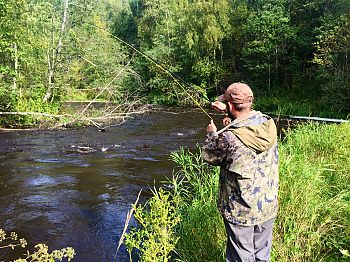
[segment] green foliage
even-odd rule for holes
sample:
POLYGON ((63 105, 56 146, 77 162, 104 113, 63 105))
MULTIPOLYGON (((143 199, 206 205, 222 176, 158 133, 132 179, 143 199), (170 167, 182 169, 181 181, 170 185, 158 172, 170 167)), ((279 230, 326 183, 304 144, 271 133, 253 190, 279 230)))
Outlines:
POLYGON ((171 195, 162 189, 153 191, 153 197, 149 200, 145 206, 139 205, 138 207, 134 207, 135 211, 134 215, 138 222, 139 222, 140 228, 133 229, 128 235, 127 233, 125 243, 130 254, 134 248, 138 250, 138 254, 140 258, 140 261, 150 262, 157 261, 169 261, 170 254, 173 250, 178 240, 174 233, 174 227, 179 223, 180 219, 176 212, 176 202, 171 199, 171 195))
MULTIPOLYGON (((17 96, 15 92, 8 91, 7 88, 3 87, 0 86, 0 111, 3 112, 8 112, 15 111, 17 103, 17 96)), ((4 117, 6 116, 1 116, 0 119, 0 126, 5 125, 10 125, 14 124, 18 121, 18 117, 16 116, 10 116, 4 117)))
POLYGON ((168 261, 170 255, 178 260, 193 261, 217 261, 223 258, 223 248, 225 245, 225 238, 224 225, 216 207, 217 190, 218 168, 212 169, 203 163, 200 156, 181 149, 170 156, 180 166, 180 171, 174 175, 173 179, 170 181, 172 190, 162 188, 153 191, 153 197, 144 205, 138 206, 135 211, 135 217, 139 223, 139 227, 132 230, 126 237, 126 245, 130 254, 133 249, 139 250, 138 255, 142 261, 168 261), (214 171, 213 176, 207 176, 210 171, 214 171))
MULTIPOLYGON (((59 113, 60 104, 57 102, 53 103, 43 102, 42 99, 43 95, 45 92, 45 87, 39 86, 35 89, 31 89, 30 93, 26 93, 21 96, 13 90, 7 91, 10 88, 0 87, 0 112, 33 112, 55 114, 59 113)), ((33 125, 38 123, 42 120, 40 116, 20 115, 5 115, 0 118, 0 126, 8 126, 29 125, 33 125)))
MULTIPOLYGON (((344 113, 348 112, 348 70, 342 69, 341 77, 333 72, 339 64, 339 58, 343 57, 340 64, 349 65, 345 58, 349 32, 342 30, 332 45, 319 40, 332 37, 327 28, 332 28, 332 24, 339 24, 348 13, 350 5, 346 1, 338 0, 328 4, 319 0, 305 1, 301 0, 237 1, 162 1, 142 1, 141 15, 132 15, 138 30, 138 38, 134 40, 141 50, 169 68, 188 82, 201 87, 208 94, 216 96, 216 92, 234 81, 242 81, 249 82, 255 91, 266 91, 275 95, 282 93, 292 94, 304 92, 305 98, 311 100, 317 94, 321 93, 320 102, 324 105, 331 102, 334 97, 341 101, 330 106, 331 110, 344 113), (332 53, 334 67, 321 69, 310 62, 315 55, 317 62, 322 56, 322 47, 326 56, 332 53)), ((144 78, 146 85, 140 94, 149 95, 149 101, 168 104, 181 103, 186 96, 185 92, 170 78, 156 66, 148 61, 142 61, 136 69, 144 78)), ((343 29, 350 28, 343 23, 343 29)), ((186 91, 191 91, 191 87, 186 87, 186 91)), ((131 29, 132 25, 126 25, 131 29)))
POLYGON ((229 18, 229 14, 230 10, 229 1, 224 0, 208 1, 197 0, 195 1, 191 1, 183 0, 177 6, 177 13, 179 17, 179 24, 180 28, 179 31, 184 33, 184 39, 187 46, 191 51, 191 56, 196 58, 203 57, 215 57, 214 52, 221 48, 221 40, 226 36, 230 29, 229 18))
MULTIPOLYGON (((38 244, 34 246, 37 250, 32 253, 28 251, 19 258, 13 261, 16 262, 25 262, 29 261, 46 262, 62 261, 63 259, 67 259, 67 261, 71 261, 75 255, 75 250, 71 247, 64 248, 60 250, 54 250, 50 253, 48 246, 44 244, 38 244)), ((11 232, 9 236, 3 229, 0 229, 0 242, 1 244, 0 249, 5 249, 5 248, 14 250, 20 248, 25 248, 28 243, 24 238, 18 239, 18 235, 14 232, 11 232)))
MULTIPOLYGON (((84 24, 83 26, 72 31, 72 40, 77 44, 78 48, 74 50, 75 55, 80 56, 80 59, 75 60, 69 65, 67 74, 63 79, 65 83, 68 83, 65 95, 70 95, 74 94, 74 90, 80 91, 80 94, 85 93, 88 99, 93 99, 97 96, 101 99, 109 101, 115 101, 119 99, 128 92, 123 93, 123 88, 122 84, 124 79, 128 77, 133 73, 126 64, 129 59, 126 53, 118 42, 111 38, 109 34, 102 30, 97 28, 93 28, 88 24, 84 24), (117 75, 118 77, 114 79, 117 75)), ((105 28, 108 23, 96 13, 92 13, 90 18, 92 23, 101 28, 105 28)), ((73 96, 66 96, 67 99, 77 99, 73 96)))
MULTIPOLYGON (((126 97, 130 96, 129 91, 125 89, 126 79, 136 78, 137 74, 130 69, 128 62, 131 58, 127 55, 118 42, 107 33, 94 27, 108 28, 112 18, 111 13, 124 7, 105 1, 90 3, 89 1, 79 0, 68 6, 68 13, 65 31, 61 32, 63 17, 63 1, 58 1, 50 3, 46 1, 35 1, 29 2, 22 0, 20 1, 0 1, 0 11, 1 15, 0 28, 1 37, 0 42, 0 70, 1 90, 11 90, 13 99, 6 99, 8 105, 11 101, 11 107, 7 106, 5 111, 27 111, 51 113, 57 113, 62 100, 68 99, 75 99, 74 94, 91 99, 99 99, 111 101, 124 101, 126 97), (52 88, 52 93, 48 102, 42 102, 49 87, 52 88), (58 48, 61 40, 62 47, 58 48)), ((2 125, 23 124, 33 124, 37 121, 30 117, 11 117, 1 118, 2 125)))
POLYGON ((226 235, 222 218, 217 209, 216 204, 217 201, 219 169, 217 167, 213 168, 203 163, 200 154, 196 154, 180 149, 179 151, 172 153, 171 158, 179 165, 180 171, 176 173, 171 182, 173 190, 174 198, 179 199, 178 212, 181 218, 181 221, 177 229, 179 240, 176 249, 176 257, 181 261, 222 261, 224 257, 224 252, 226 244, 226 235))
MULTIPOLYGON (((275 223, 272 256, 272 261, 349 261, 350 234, 350 185, 344 181, 349 181, 350 177, 349 161, 350 157, 350 124, 331 125, 307 124, 287 133, 285 139, 279 144, 280 170, 279 212, 275 223)), ((174 211, 180 219, 173 238, 177 240, 173 257, 174 261, 224 261, 225 243, 226 237, 222 218, 216 207, 217 186, 219 173, 217 168, 212 168, 202 162, 200 154, 195 154, 182 149, 172 154, 172 159, 179 165, 180 169, 174 176, 167 187, 158 191, 171 195, 174 211)), ((137 249, 137 245, 143 246, 137 239, 137 232, 129 239, 137 249)), ((162 204, 151 210, 153 214, 163 214, 162 204)), ((140 207, 140 211, 149 218, 149 211, 140 207)), ((152 201, 159 201, 157 194, 152 201)), ((148 228, 146 232, 151 232, 152 228, 148 228)))
POLYGON ((332 15, 329 14, 323 18, 323 25, 317 29, 318 35, 316 45, 316 51, 314 57, 313 62, 319 65, 319 77, 323 82, 321 86, 324 93, 323 99, 325 103, 331 104, 334 111, 341 111, 350 112, 350 68, 348 54, 350 50, 350 15, 342 15, 336 21, 332 15))
POLYGON ((16 106, 17 99, 16 94, 15 92, 9 92, 6 88, 2 87, 0 87, 0 111, 5 112, 10 112, 14 110, 16 106))
POLYGON ((38 112, 55 114, 58 113, 59 105, 58 103, 53 103, 43 102, 42 100, 42 96, 36 97, 34 97, 36 96, 25 99, 23 98, 19 98, 18 101, 17 110, 21 112, 38 112))
POLYGON ((277 93, 273 95, 263 95, 259 97, 256 101, 254 105, 254 109, 267 113, 275 115, 280 115, 281 117, 290 115, 295 116, 306 116, 321 117, 330 118, 349 119, 350 115, 334 109, 335 109, 336 104, 330 103, 326 103, 321 99, 317 96, 315 96, 315 100, 311 101, 307 98, 301 99, 302 95, 295 94, 286 96, 286 94, 277 93))
POLYGON ((281 164, 280 169, 280 204, 279 213, 275 228, 274 255, 276 261, 347 261, 348 257, 344 256, 350 245, 349 231, 350 227, 350 191, 349 184, 343 182, 349 180, 349 169, 348 162, 350 158, 349 144, 350 128, 349 124, 335 125, 321 125, 311 124, 306 126, 302 126, 288 133, 280 149, 281 164))
MULTIPOLYGON (((139 21, 138 27, 139 41, 141 50, 154 59, 169 68, 172 72, 181 76, 184 80, 189 81, 198 86, 216 84, 219 80, 221 76, 220 65, 215 59, 221 48, 221 41, 228 33, 230 28, 229 21, 229 4, 227 0, 215 1, 203 1, 199 0, 193 1, 181 0, 183 1, 145 1, 143 9, 142 17, 139 21)), ((190 87, 186 86, 185 90, 177 85, 171 77, 160 69, 155 65, 147 61, 141 64, 143 73, 147 82, 146 94, 151 93, 155 94, 150 98, 157 96, 167 96, 176 97, 175 102, 182 104, 184 99, 188 96, 187 92, 193 92, 190 87)), ((163 99, 165 102, 169 99, 163 99)))
POLYGON ((22 41, 24 41, 22 34, 25 21, 25 14, 28 4, 26 0, 21 0, 17 1, 11 0, 1 0, 0 3, 0 36, 1 34, 0 43, 0 59, 1 63, 0 68, 0 73, 8 76, 12 79, 11 74, 13 75, 17 74, 15 73, 13 64, 14 60, 15 46, 19 44, 22 41))
MULTIPOLYGON (((89 100, 96 99, 121 103, 127 99, 142 100, 143 103, 154 103, 170 105, 188 105, 203 104, 203 97, 215 97, 232 82, 243 81, 251 85, 255 93, 264 92, 268 95, 292 98, 298 103, 295 93, 310 101, 317 100, 319 108, 325 108, 336 115, 349 115, 350 96, 349 41, 350 2, 345 0, 326 1, 322 0, 269 0, 265 1, 229 0, 169 0, 90 1, 78 0, 68 6, 68 20, 62 33, 64 1, 54 1, 0 0, 0 75, 1 87, 14 92, 16 97, 28 102, 28 106, 21 104, 21 108, 35 107, 30 101, 40 101, 30 96, 36 94, 38 86, 52 93, 48 102, 53 104, 51 111, 56 111, 56 106, 66 100, 89 100), (122 44, 100 28, 106 28, 164 66, 190 84, 179 86, 175 79, 153 62, 122 44), (197 102, 188 99, 191 94, 197 102), (59 49, 60 39, 63 43, 59 49)), ((314 115, 323 113, 316 108, 314 115)), ((16 118, 7 118, 10 124, 16 118)), ((38 110, 46 108, 39 105, 38 110)))
POLYGON ((290 25, 290 19, 285 6, 285 1, 281 1, 271 0, 273 1, 268 1, 257 11, 251 12, 248 16, 244 30, 247 36, 248 41, 242 51, 244 65, 248 71, 247 73, 252 76, 252 80, 259 86, 271 88, 271 82, 281 77, 284 72, 284 68, 281 60, 287 55, 287 49, 288 43, 294 35, 294 33, 290 25), (264 79, 264 83, 260 81, 264 79))
MULTIPOLYGON (((137 33, 137 26, 136 17, 134 16, 132 8, 131 3, 130 4, 122 3, 126 6, 124 6, 118 10, 114 16, 112 28, 114 34, 129 43, 132 43, 136 41, 137 33)), ((136 9, 134 12, 137 12, 136 9)))

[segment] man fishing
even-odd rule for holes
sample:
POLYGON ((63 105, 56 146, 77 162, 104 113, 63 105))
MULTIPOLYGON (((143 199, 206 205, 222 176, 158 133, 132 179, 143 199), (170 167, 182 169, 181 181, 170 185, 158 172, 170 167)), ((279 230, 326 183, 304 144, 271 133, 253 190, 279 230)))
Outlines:
POLYGON ((278 207, 278 164, 277 133, 275 123, 270 117, 252 109, 253 93, 248 85, 241 83, 233 83, 228 87, 223 95, 219 97, 218 101, 212 104, 213 108, 219 111, 226 111, 232 122, 224 120, 224 124, 228 125, 218 132, 213 120, 207 127, 207 136, 202 151, 202 158, 210 164, 220 166, 218 207, 223 217, 227 235, 226 262, 237 261, 270 261, 270 253, 272 241, 272 230, 278 207))

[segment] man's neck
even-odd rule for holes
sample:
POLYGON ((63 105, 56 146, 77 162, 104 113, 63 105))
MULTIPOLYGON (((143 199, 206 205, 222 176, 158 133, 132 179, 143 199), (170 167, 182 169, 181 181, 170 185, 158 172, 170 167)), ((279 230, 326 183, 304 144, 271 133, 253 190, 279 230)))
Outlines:
POLYGON ((242 111, 235 111, 233 115, 234 116, 234 120, 238 120, 245 117, 249 115, 251 115, 252 111, 253 110, 248 109, 250 110, 242 111))

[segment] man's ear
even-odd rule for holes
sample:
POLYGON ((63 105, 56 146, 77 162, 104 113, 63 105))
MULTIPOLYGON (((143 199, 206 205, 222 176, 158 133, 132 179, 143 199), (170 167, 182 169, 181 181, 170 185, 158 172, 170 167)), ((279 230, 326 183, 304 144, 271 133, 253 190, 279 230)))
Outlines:
POLYGON ((232 110, 233 106, 232 101, 228 101, 227 104, 229 112, 230 111, 232 110))

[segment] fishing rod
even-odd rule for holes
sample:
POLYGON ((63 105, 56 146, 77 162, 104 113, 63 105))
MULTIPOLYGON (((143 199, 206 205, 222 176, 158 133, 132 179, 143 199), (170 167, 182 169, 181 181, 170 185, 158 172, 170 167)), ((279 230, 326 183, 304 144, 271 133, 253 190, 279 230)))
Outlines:
POLYGON ((342 119, 325 118, 319 117, 311 117, 301 116, 285 115, 270 113, 266 113, 270 116, 274 116, 280 118, 296 120, 309 121, 327 122, 330 123, 350 123, 350 120, 342 119))
MULTIPOLYGON (((138 49, 120 38, 116 36, 104 28, 100 27, 96 25, 85 22, 85 23, 106 33, 125 45, 129 48, 133 50, 144 57, 148 60, 155 64, 156 66, 169 75, 173 80, 191 99, 212 121, 212 117, 209 114, 209 113, 205 111, 199 102, 194 98, 192 94, 188 92, 184 86, 180 83, 180 81, 185 85, 189 87, 191 87, 191 85, 190 85, 181 78, 167 68, 163 65, 148 55, 138 49)), ((208 98, 204 96, 204 97, 207 101, 211 103, 211 102, 208 98)))

